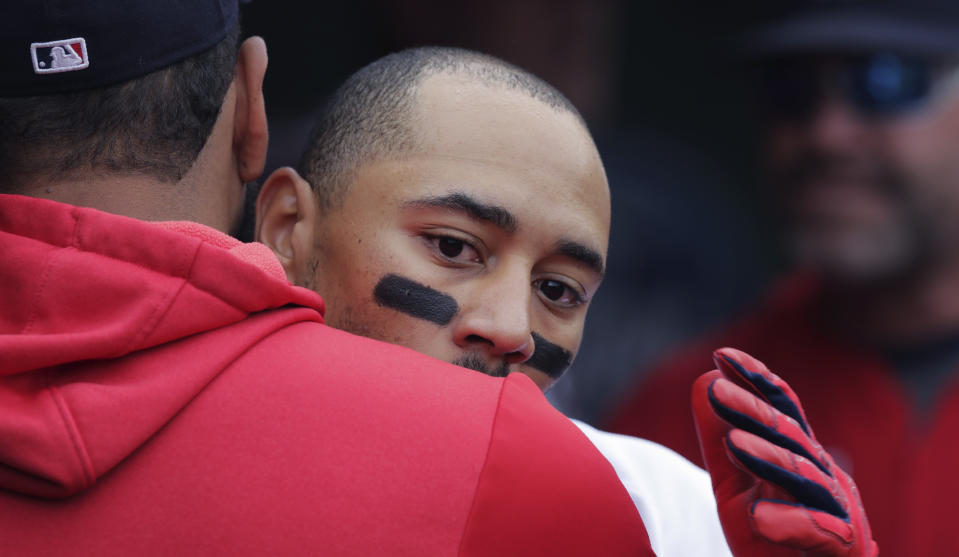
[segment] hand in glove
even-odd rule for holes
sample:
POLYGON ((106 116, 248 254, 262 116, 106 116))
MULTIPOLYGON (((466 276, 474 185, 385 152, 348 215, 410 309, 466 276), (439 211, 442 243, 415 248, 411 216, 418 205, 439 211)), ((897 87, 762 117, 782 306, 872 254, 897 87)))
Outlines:
POLYGON ((789 386, 757 360, 740 351, 725 348, 713 353, 717 369, 701 376, 693 386, 693 409, 702 454, 710 475, 724 532, 734 554, 739 557, 793 557, 803 554, 822 556, 875 557, 878 553, 857 489, 851 477, 838 467, 818 442, 808 424, 798 398, 789 386))

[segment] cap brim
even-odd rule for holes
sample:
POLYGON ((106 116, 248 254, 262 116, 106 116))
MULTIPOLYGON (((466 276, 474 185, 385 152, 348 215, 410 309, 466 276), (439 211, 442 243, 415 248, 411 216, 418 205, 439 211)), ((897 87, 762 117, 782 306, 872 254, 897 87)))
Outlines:
POLYGON ((763 27, 746 35, 741 44, 744 56, 748 58, 760 58, 817 52, 837 52, 886 50, 904 54, 925 55, 959 54, 959 24, 924 21, 911 21, 907 18, 861 13, 851 13, 841 14, 831 13, 827 14, 809 14, 763 27))

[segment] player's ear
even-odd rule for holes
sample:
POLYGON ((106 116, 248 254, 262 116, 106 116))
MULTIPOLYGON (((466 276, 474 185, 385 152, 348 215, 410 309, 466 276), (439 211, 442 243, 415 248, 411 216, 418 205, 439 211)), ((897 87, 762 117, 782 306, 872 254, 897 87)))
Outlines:
POLYGON ((262 186, 256 204, 255 240, 268 246, 276 255, 286 271, 288 280, 295 284, 309 284, 313 278, 305 275, 310 272, 309 264, 314 246, 315 225, 318 211, 316 198, 309 183, 290 167, 283 167, 273 172, 262 186))
POLYGON ((267 65, 267 56, 266 45, 262 38, 254 36, 245 40, 238 51, 234 82, 236 93, 233 146, 237 158, 238 172, 242 182, 248 182, 258 179, 263 171, 266 158, 268 139, 268 129, 262 87, 267 65))

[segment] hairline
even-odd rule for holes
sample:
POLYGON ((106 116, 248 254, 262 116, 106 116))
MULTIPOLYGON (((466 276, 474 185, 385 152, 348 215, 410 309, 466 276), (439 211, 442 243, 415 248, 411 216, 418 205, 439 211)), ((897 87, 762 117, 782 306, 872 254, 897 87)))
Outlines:
MULTIPOLYGON (((345 88, 366 71, 392 56, 425 53, 425 61, 417 65, 406 83, 400 89, 391 112, 394 128, 385 141, 368 142, 351 152, 345 164, 339 164, 331 175, 314 176, 310 154, 316 149, 318 140, 314 131, 303 153, 298 169, 311 185, 319 207, 322 212, 335 210, 341 207, 351 184, 361 168, 377 162, 398 160, 422 147, 421 131, 428 122, 415 122, 424 83, 435 77, 465 77, 471 83, 484 86, 492 90, 513 91, 538 101, 558 114, 571 114, 591 139, 588 125, 573 104, 554 87, 535 75, 508 62, 482 53, 455 48, 422 47, 408 50, 379 59, 351 76, 341 88, 345 88)), ((383 107, 377 107, 369 111, 383 111, 383 107)), ((334 96, 334 102, 341 93, 339 89, 334 96)))

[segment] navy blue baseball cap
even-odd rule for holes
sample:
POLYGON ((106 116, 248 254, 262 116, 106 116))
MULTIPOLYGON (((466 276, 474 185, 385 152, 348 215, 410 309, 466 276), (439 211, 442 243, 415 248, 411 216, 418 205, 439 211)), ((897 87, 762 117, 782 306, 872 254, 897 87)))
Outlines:
POLYGON ((0 5, 0 97, 16 97, 67 92, 104 86, 129 80, 162 68, 210 48, 223 39, 238 21, 238 0, 1 0, 0 5))
POLYGON ((747 33, 742 44, 746 56, 765 57, 826 51, 841 52, 858 51, 862 52, 887 51, 919 56, 959 55, 959 0, 768 0, 758 9, 760 23, 747 33))

